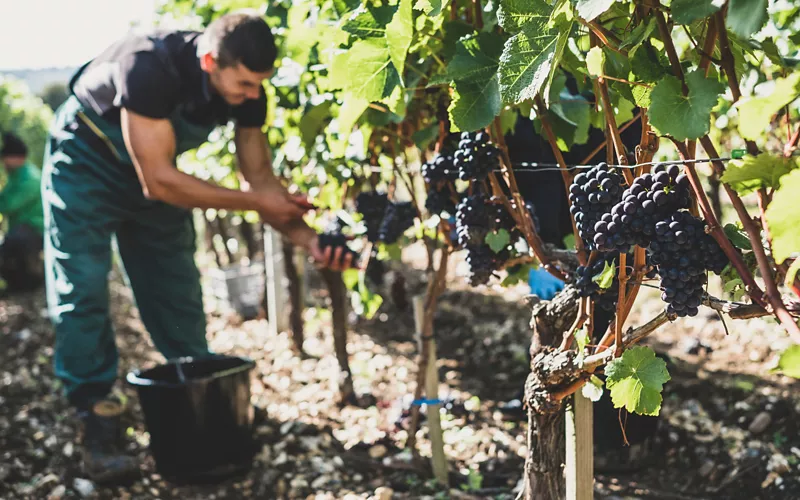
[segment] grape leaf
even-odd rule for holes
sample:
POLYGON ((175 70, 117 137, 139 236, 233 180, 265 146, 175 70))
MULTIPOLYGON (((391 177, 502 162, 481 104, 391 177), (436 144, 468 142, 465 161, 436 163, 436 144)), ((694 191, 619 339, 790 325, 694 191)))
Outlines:
POLYGON ((380 100, 384 95, 384 91, 389 75, 390 56, 388 47, 385 39, 371 38, 355 42, 348 52, 349 60, 357 64, 350 64, 347 79, 344 85, 343 89, 352 93, 355 97, 372 101, 380 100))
POLYGON ((599 284, 597 285, 603 289, 607 289, 611 287, 616 271, 615 267, 611 265, 606 261, 604 264, 604 268, 602 272, 592 277, 592 281, 599 284))
POLYGON ((588 71, 591 76, 602 76, 604 73, 604 66, 605 60, 604 53, 601 47, 596 46, 589 50, 588 54, 586 56, 586 63, 588 71))
POLYGON ((712 108, 717 104, 718 95, 723 91, 723 85, 718 81, 705 78, 702 71, 698 69, 686 74, 686 82, 688 89, 688 96, 683 95, 680 81, 672 76, 665 77, 656 85, 651 94, 651 107, 647 110, 651 125, 663 134, 670 135, 678 140, 696 139, 708 133, 710 126, 710 117, 712 108))
POLYGON ((469 83, 484 82, 496 75, 500 56, 503 50, 503 41, 499 34, 484 32, 477 35, 463 38, 457 42, 455 55, 447 67, 447 75, 448 81, 457 81, 469 83))
POLYGON ((515 34, 521 31, 529 24, 544 25, 548 22, 553 9, 543 0, 501 0, 497 15, 499 23, 505 31, 515 34))
POLYGON ((427 15, 433 17, 437 16, 441 13, 442 7, 442 0, 417 0, 414 6, 414 9, 419 10, 423 12, 427 15))
POLYGON ((668 62, 663 54, 656 51, 649 41, 644 41, 640 47, 641 50, 637 50, 632 55, 630 61, 631 71, 639 82, 654 83, 658 81, 663 77, 669 75, 670 71, 667 65, 668 62))
POLYGON ((615 2, 617 0, 577 0, 576 5, 577 14, 586 21, 591 21, 608 10, 615 2))
POLYGON ((793 73, 785 78, 779 78, 775 80, 773 90, 767 95, 742 99, 737 104, 739 115, 739 132, 747 139, 755 140, 761 137, 765 130, 769 127, 772 116, 789 103, 796 99, 800 93, 800 73, 793 73))
POLYGON ((726 236, 733 244, 736 248, 747 250, 752 250, 752 245, 745 231, 733 223, 728 223, 723 228, 726 236))
POLYGON ((765 153, 761 153, 756 156, 747 156, 742 160, 732 160, 721 178, 722 182, 728 184, 741 195, 745 195, 762 188, 778 188, 782 177, 796 167, 794 160, 765 153))
POLYGON ((661 358, 657 358, 651 349, 641 346, 636 346, 625 351, 621 357, 613 360, 606 366, 605 372, 607 376, 606 385, 610 390, 613 404, 615 408, 625 407, 627 411, 638 414, 655 416, 659 415, 662 399, 661 392, 663 388, 663 384, 670 380, 665 361, 661 358))
POLYGON ((673 0, 671 7, 672 16, 675 21, 680 24, 688 25, 697 20, 711 15, 718 11, 724 4, 724 0, 673 0))
POLYGON ((592 375, 589 380, 582 388, 582 396, 594 402, 600 401, 603 393, 603 382, 600 378, 595 375, 592 375))
POLYGON ((413 133, 411 137, 412 140, 419 149, 423 151, 438 137, 439 127, 437 123, 435 123, 428 127, 420 129, 413 133))
POLYGON ((394 11, 394 7, 381 7, 377 8, 371 7, 362 7, 352 13, 350 17, 342 24, 341 29, 359 38, 378 37, 385 37, 387 26, 392 19, 394 11))
POLYGON ((777 367, 772 370, 794 378, 800 378, 800 345, 794 344, 784 351, 780 356, 777 367))
POLYGON ((497 76, 494 75, 482 82, 474 83, 455 81, 454 86, 455 91, 448 110, 452 123, 458 131, 474 131, 488 126, 496 116, 500 113, 502 105, 497 76))
POLYGON ((726 23, 728 28, 740 37, 745 39, 758 32, 765 24, 768 18, 767 9, 767 0, 730 0, 727 14, 726 23))
POLYGON ((411 0, 400 0, 398 8, 393 17, 391 22, 386 26, 386 39, 391 60, 402 82, 405 63, 408 51, 411 45, 413 34, 412 11, 411 0))
POLYGON ((767 208, 766 215, 772 238, 772 253, 776 262, 780 264, 793 253, 800 251, 800 233, 797 229, 800 225, 800 210, 797 210, 797 198, 800 191, 800 170, 795 170, 782 178, 780 188, 774 193, 772 201, 767 208))
POLYGON ((494 253, 498 253, 502 250, 507 247, 510 241, 510 237, 508 233, 505 229, 501 229, 496 232, 491 232, 487 233, 485 237, 485 241, 493 251, 494 253))
POLYGON ((628 52, 629 57, 633 55, 636 50, 650 35, 656 27, 656 23, 654 17, 649 17, 646 21, 641 23, 632 30, 630 34, 619 46, 620 49, 626 48, 630 48, 628 52))
POLYGON ((528 99, 533 99, 539 92, 548 80, 552 70, 557 49, 558 31, 549 31, 543 24, 538 26, 528 25, 525 30, 515 35, 506 42, 500 61, 499 73, 500 77, 500 91, 504 101, 510 104, 517 104, 528 99))
POLYGON ((325 125, 325 120, 328 116, 332 101, 325 101, 312 107, 304 113, 300 120, 299 127, 301 138, 305 147, 310 148, 314 143, 318 134, 322 131, 325 125))
POLYGON ((651 98, 652 88, 638 85, 632 87, 631 91, 636 105, 643 108, 649 108, 651 103, 651 98))

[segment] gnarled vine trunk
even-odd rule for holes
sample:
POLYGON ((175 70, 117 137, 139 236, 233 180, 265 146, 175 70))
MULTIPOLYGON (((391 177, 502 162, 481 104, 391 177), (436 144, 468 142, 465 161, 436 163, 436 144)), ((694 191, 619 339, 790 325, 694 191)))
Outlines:
POLYGON ((568 285, 550 301, 533 304, 531 324, 533 335, 530 351, 531 357, 531 373, 526 381, 525 395, 528 411, 528 432, 527 436, 528 454, 525 465, 525 488, 524 499, 529 500, 562 500, 566 493, 563 466, 565 459, 565 432, 564 405, 550 397, 563 381, 553 375, 556 348, 560 344, 564 334, 569 330, 577 315, 579 298, 576 290, 568 285))
POLYGON ((288 282, 289 300, 289 322, 292 333, 293 344, 296 354, 303 356, 304 332, 303 317, 302 319, 303 308, 302 285, 301 278, 294 260, 295 254, 295 247, 287 240, 283 238, 282 243, 283 258, 285 273, 288 282))
POLYGON ((336 355, 340 369, 339 382, 340 398, 343 403, 354 402, 355 396, 352 375, 349 365, 349 359, 347 351, 347 290, 341 273, 325 269, 320 271, 330 293, 332 314, 334 345, 336 355))

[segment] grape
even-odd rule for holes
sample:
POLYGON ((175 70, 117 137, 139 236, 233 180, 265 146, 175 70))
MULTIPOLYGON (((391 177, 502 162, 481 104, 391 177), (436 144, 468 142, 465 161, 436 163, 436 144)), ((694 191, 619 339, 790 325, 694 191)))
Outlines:
POLYGON ((466 261, 469 267, 469 273, 468 278, 470 285, 474 287, 487 284, 496 270, 497 270, 507 261, 509 254, 508 250, 503 250, 499 253, 495 253, 487 244, 472 244, 467 246, 467 252, 466 261))
POLYGON ((707 270, 720 274, 729 261, 715 240, 706 233, 703 221, 695 217, 686 211, 677 211, 657 222, 658 231, 647 250, 652 263, 656 265, 661 278, 662 300, 668 304, 667 312, 682 316, 695 316, 698 312, 698 307, 702 302, 704 287, 707 282, 707 270))
POLYGON ((426 182, 430 184, 445 181, 453 181, 457 179, 459 172, 454 163, 454 156, 451 154, 441 154, 436 156, 433 160, 422 165, 421 173, 426 182))
POLYGON ((407 229, 413 226, 416 214, 416 210, 411 202, 390 202, 387 206, 380 227, 378 234, 378 241, 389 244, 395 243, 407 229))
POLYGON ((443 186, 431 185, 429 188, 427 193, 425 206, 429 213, 433 215, 438 215, 443 212, 447 212, 451 214, 455 214, 455 204, 452 198, 452 193, 448 185, 443 186))
POLYGON ((481 193, 465 197, 462 201, 456 208, 456 229, 459 245, 463 246, 474 245, 481 245, 484 243, 486 234, 493 229, 495 224, 496 210, 493 205, 489 205, 489 199, 487 195, 481 193))
POLYGON ((367 228, 367 236, 369 242, 377 242, 380 228, 388 203, 388 197, 386 193, 373 192, 363 192, 359 193, 355 200, 356 210, 362 215, 364 223, 367 228))
POLYGON ((462 132, 458 148, 454 154, 454 159, 453 164, 458 170, 458 177, 462 180, 474 180, 478 181, 487 179, 490 172, 499 168, 499 151, 490 141, 489 135, 486 132, 481 131, 477 132, 462 132))
POLYGON ((668 168, 662 164, 657 164, 652 173, 645 174, 635 179, 632 185, 622 193, 621 200, 610 209, 610 220, 605 224, 596 224, 594 241, 599 251, 624 251, 635 244, 646 248, 655 236, 660 236, 670 228, 663 223, 663 219, 673 213, 690 205, 689 181, 687 176, 679 173, 680 169, 675 165, 668 168))
POLYGON ((327 247, 332 247, 331 254, 331 260, 335 255, 335 253, 338 248, 343 248, 341 257, 338 263, 343 263, 347 255, 351 255, 351 262, 353 266, 358 266, 359 255, 347 246, 347 237, 339 232, 324 232, 318 236, 318 244, 323 253, 327 247))
POLYGON ((613 223, 612 217, 608 213, 619 200, 624 187, 624 180, 621 175, 605 163, 600 163, 588 171, 577 175, 571 184, 569 197, 571 206, 570 211, 574 217, 579 234, 590 250, 602 249, 611 244, 607 240, 611 234, 608 230, 608 224, 613 223))
POLYGON ((610 312, 616 310, 619 293, 619 282, 617 278, 618 270, 610 287, 606 289, 601 288, 598 283, 593 281, 593 277, 602 273, 606 264, 616 267, 618 266, 618 254, 606 254, 603 258, 599 259, 590 266, 579 266, 576 270, 575 284, 581 297, 591 297, 597 307, 610 312))
POLYGON ((377 286, 382 286, 384 282, 385 268, 384 261, 377 259, 377 250, 374 250, 365 270, 365 277, 377 286))

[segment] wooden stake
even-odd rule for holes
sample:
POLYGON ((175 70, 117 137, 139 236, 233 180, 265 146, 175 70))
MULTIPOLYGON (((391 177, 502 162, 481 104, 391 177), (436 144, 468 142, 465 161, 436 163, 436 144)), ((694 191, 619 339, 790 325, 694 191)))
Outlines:
POLYGON ((594 491, 593 462, 593 401, 585 398, 579 390, 572 397, 572 405, 566 411, 566 458, 565 462, 566 484, 566 500, 592 500, 594 491))

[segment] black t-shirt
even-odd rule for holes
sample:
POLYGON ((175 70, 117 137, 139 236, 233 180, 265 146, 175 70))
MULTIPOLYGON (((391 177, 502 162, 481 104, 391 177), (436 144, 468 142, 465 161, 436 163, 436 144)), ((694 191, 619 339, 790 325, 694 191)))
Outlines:
POLYGON ((231 106, 220 96, 214 92, 208 80, 208 75, 202 70, 197 52, 197 46, 201 33, 192 31, 155 31, 147 34, 130 34, 113 44, 86 65, 73 84, 73 91, 81 102, 112 123, 119 123, 120 108, 124 107, 136 113, 153 118, 168 118, 179 107, 184 118, 199 125, 224 124, 231 120, 244 127, 262 127, 266 117, 266 95, 263 88, 258 99, 248 100, 237 106, 231 106))

